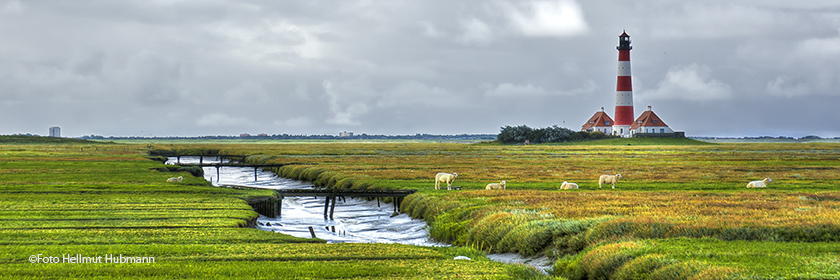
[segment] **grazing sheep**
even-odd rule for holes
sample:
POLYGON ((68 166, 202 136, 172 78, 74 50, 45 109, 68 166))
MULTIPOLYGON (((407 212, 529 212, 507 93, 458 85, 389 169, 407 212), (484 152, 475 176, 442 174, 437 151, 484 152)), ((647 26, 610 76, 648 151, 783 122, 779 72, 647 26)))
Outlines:
POLYGON ((447 190, 451 190, 451 185, 454 180, 458 177, 457 173, 437 173, 435 179, 435 189, 438 190, 441 182, 443 182, 447 184, 447 190))
POLYGON ((167 179, 167 182, 181 182, 183 180, 183 176, 178 176, 180 177, 172 177, 167 179))
POLYGON ((601 175, 599 179, 599 188, 601 188, 603 183, 604 184, 612 184, 612 188, 615 189, 615 185, 618 181, 618 180, 622 178, 621 174, 617 174, 615 175, 601 175))
POLYGON ((562 190, 575 189, 579 189, 579 186, 575 183, 571 183, 564 181, 561 185, 560 189, 562 190))
POLYGON ((493 183, 487 184, 486 189, 487 190, 504 190, 506 186, 504 185, 506 184, 504 180, 503 180, 499 182, 501 183, 493 183))
POLYGON ((772 179, 768 178, 766 178, 760 181, 752 181, 747 184, 746 188, 765 188, 768 183, 772 182, 772 179))

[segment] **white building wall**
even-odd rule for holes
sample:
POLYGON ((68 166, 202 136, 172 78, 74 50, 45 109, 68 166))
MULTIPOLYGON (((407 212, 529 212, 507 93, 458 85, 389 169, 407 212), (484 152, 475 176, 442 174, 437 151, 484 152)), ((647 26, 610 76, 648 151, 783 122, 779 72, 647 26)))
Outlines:
POLYGON ((634 133, 672 133, 674 132, 670 127, 664 126, 666 127, 660 126, 655 126, 653 127, 640 127, 635 130, 634 129, 634 133))
POLYGON ((613 134, 618 136, 625 137, 630 137, 632 136, 632 132, 630 128, 630 125, 614 125, 613 127, 612 125, 612 130, 613 134))
POLYGON ((594 127, 595 131, 597 131, 605 133, 607 135, 611 135, 612 133, 612 127, 594 127))

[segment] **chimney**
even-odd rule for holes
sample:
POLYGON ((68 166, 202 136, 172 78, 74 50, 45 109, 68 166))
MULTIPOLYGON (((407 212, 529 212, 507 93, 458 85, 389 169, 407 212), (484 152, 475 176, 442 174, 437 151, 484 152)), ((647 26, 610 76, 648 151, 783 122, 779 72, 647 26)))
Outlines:
POLYGON ((650 105, 648 106, 647 107, 647 111, 652 111, 652 107, 650 105))

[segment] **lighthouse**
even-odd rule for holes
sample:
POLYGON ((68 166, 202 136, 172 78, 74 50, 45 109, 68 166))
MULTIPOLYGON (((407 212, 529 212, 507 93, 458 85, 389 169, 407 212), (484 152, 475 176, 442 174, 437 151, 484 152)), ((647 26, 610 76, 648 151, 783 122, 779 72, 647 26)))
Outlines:
POLYGON ((632 92, 630 57, 630 51, 632 49, 630 37, 625 30, 619 37, 619 45, 616 47, 619 53, 618 62, 617 81, 615 105, 615 116, 614 120, 609 117, 602 106, 600 111, 596 112, 582 127, 581 131, 590 132, 601 132, 605 134, 623 137, 685 137, 685 132, 679 131, 674 131, 659 118, 652 110, 650 105, 634 122, 634 112, 632 92))
POLYGON ((630 58, 630 50, 633 48, 630 45, 630 36, 624 31, 619 37, 619 45, 616 47, 619 53, 618 60, 617 81, 614 125, 612 131, 615 134, 623 137, 627 137, 631 136, 631 131, 630 127, 633 123, 634 119, 632 88, 630 58))

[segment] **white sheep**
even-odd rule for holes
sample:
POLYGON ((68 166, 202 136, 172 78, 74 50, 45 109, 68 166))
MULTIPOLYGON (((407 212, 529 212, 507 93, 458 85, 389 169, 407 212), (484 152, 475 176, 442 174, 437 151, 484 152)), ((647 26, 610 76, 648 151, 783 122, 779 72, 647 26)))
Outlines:
POLYGON ((454 180, 458 177, 457 173, 446 173, 440 172, 442 173, 437 173, 435 179, 435 189, 438 190, 441 182, 443 182, 447 184, 447 190, 451 190, 451 185, 454 180))
POLYGON ((183 180, 183 176, 178 176, 180 177, 172 177, 167 179, 167 182, 181 182, 183 180))
POLYGON ((766 178, 760 181, 752 181, 747 184, 746 188, 765 188, 768 183, 772 182, 772 179, 768 178, 766 178))
POLYGON ((486 190, 505 190, 506 185, 505 187, 506 182, 503 180, 499 182, 501 183, 490 183, 486 185, 486 190))
POLYGON ((575 183, 570 183, 566 181, 565 181, 561 184, 560 189, 562 190, 575 189, 579 189, 579 186, 575 183))
POLYGON ((622 178, 621 174, 616 174, 614 175, 601 175, 599 179, 599 188, 601 188, 604 183, 608 184, 612 184, 612 188, 615 189, 615 185, 618 181, 618 180, 622 178))

